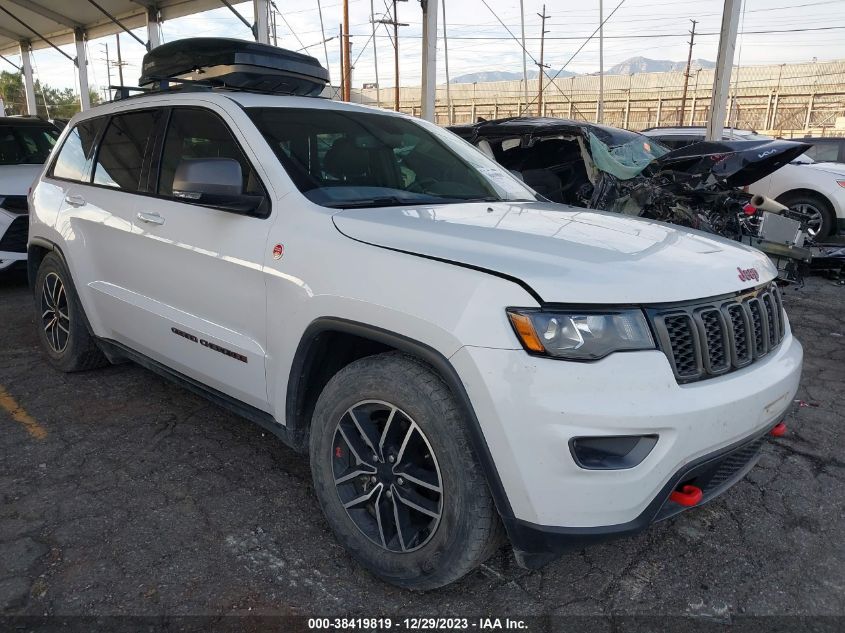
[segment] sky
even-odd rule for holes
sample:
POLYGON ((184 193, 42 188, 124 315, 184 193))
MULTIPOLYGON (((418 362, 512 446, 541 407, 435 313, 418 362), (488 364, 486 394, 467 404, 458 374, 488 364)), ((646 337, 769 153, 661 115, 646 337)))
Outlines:
MULTIPOLYGON (((750 65, 845 59, 845 0, 744 0, 734 64, 750 65)), ((604 68, 634 56, 682 61, 687 58, 690 20, 698 20, 693 57, 715 61, 723 0, 621 0, 604 0, 605 25, 604 68)), ((509 33, 520 36, 520 0, 445 0, 450 77, 484 70, 522 71, 522 49, 509 33)), ((588 74, 599 70, 599 49, 597 37, 578 50, 599 24, 599 0, 584 0, 578 3, 548 2, 545 6, 546 20, 545 63, 552 67, 588 74)), ((342 9, 339 0, 321 0, 325 37, 331 39, 324 48, 317 0, 275 0, 278 46, 307 52, 326 64, 326 48, 332 80, 340 78, 338 32, 342 9)), ((377 79, 370 19, 372 5, 376 20, 391 18, 392 0, 349 0, 354 88, 377 79)), ((251 32, 227 7, 162 23, 164 42, 194 36, 221 36, 251 39, 251 32)), ((421 10, 418 0, 398 1, 398 20, 409 25, 400 28, 400 85, 419 85, 421 70, 421 10)), ((71 63, 57 52, 48 49, 34 52, 36 77, 55 87, 75 87, 71 63)), ((106 46, 111 60, 115 59, 115 35, 89 42, 89 81, 98 87, 107 85, 106 46)), ((529 69, 537 69, 534 60, 539 58, 542 0, 523 0, 529 69)), ((380 86, 394 86, 392 41, 384 25, 375 32, 380 86)), ((121 37, 125 84, 136 85, 144 49, 125 33, 121 37)), ((438 83, 445 82, 443 26, 443 4, 438 5, 438 83)), ((252 3, 235 6, 252 23, 252 3)), ((117 69, 111 68, 112 83, 117 83, 117 69)), ((0 70, 14 69, 0 60, 0 70)), ((145 41, 144 29, 135 32, 145 41)))

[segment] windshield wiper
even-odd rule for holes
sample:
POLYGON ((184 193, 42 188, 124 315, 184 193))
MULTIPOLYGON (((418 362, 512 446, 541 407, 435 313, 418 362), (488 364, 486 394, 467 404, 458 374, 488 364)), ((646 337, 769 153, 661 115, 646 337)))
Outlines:
POLYGON ((395 196, 385 196, 367 199, 363 199, 347 201, 332 202, 325 205, 330 208, 346 209, 361 208, 373 208, 391 206, 397 206, 407 204, 414 204, 417 202, 411 200, 401 199, 395 196))

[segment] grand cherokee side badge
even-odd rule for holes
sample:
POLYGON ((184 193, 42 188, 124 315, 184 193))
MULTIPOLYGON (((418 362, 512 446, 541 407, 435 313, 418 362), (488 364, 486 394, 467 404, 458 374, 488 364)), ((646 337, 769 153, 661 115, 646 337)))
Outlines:
POLYGON ((275 260, 280 260, 284 253, 284 248, 282 244, 276 244, 273 249, 272 255, 275 260))

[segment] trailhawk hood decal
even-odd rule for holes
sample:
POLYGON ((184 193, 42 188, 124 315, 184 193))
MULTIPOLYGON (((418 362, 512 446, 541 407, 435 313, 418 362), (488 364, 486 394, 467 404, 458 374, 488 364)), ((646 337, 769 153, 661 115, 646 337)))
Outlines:
POLYGON ((338 231, 353 239, 378 246, 480 268, 519 279, 534 290, 545 302, 621 304, 646 304, 697 299, 745 290, 775 278, 777 271, 762 252, 716 236, 656 222, 597 211, 544 203, 507 203, 501 202, 343 210, 332 216, 338 231), (750 269, 755 269, 758 279, 747 276, 750 269))

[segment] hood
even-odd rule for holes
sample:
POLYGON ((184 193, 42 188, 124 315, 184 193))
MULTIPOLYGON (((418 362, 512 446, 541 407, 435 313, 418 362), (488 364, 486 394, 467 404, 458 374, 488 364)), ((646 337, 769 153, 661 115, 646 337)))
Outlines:
POLYGON ((775 278, 777 271, 762 252, 719 237, 658 222, 550 203, 518 203, 496 202, 342 210, 332 217, 337 228, 342 234, 365 243, 479 268, 519 279, 546 302, 593 304, 648 304, 698 299, 744 290, 775 278), (741 281, 738 270, 756 268, 759 280, 741 281))
POLYGON ((43 164, 22 164, 18 165, 6 165, 0 166, 0 197, 5 196, 27 196, 30 187, 31 187, 43 168, 43 164))
POLYGON ((811 145, 794 141, 760 139, 756 140, 712 141, 698 142, 672 151, 656 159, 653 164, 660 169, 667 169, 705 176, 712 175, 732 187, 743 187, 764 178, 810 149, 811 145))
POLYGON ((804 167, 831 174, 837 176, 845 176, 845 163, 831 162, 809 162, 807 163, 801 163, 801 166, 804 167))

